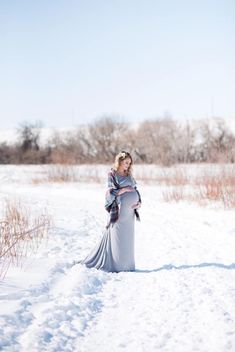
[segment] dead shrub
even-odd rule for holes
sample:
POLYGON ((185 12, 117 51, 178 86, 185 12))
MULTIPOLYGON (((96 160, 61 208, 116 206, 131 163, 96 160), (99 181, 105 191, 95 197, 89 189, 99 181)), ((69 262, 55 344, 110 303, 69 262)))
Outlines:
POLYGON ((56 165, 47 165, 46 167, 42 166, 42 172, 46 176, 38 178, 34 178, 30 181, 35 185, 48 182, 52 183, 55 182, 63 183, 70 182, 92 182, 99 183, 103 182, 103 178, 101 177, 97 168, 82 167, 82 169, 75 165, 58 164, 56 165))
POLYGON ((32 178, 31 183, 35 185, 43 183, 51 182, 49 183, 57 182, 61 183, 66 182, 76 182, 77 180, 77 175, 76 173, 73 165, 59 164, 53 164, 49 165, 45 166, 47 167, 42 166, 42 171, 45 175, 46 176, 36 178, 32 178))
POLYGON ((202 198, 212 200, 218 200, 221 198, 221 194, 223 186, 223 181, 221 178, 213 176, 205 176, 201 182, 198 185, 200 196, 202 198))
POLYGON ((73 182, 77 180, 76 174, 73 166, 72 165, 60 164, 56 164, 54 165, 49 165, 51 166, 47 168, 46 175, 46 181, 49 182, 73 182))
POLYGON ((179 201, 184 199, 185 197, 183 187, 176 187, 178 188, 167 189, 169 190, 162 191, 162 196, 164 200, 164 201, 168 202, 172 201, 179 202, 179 201))
POLYGON ((164 170, 162 171, 161 182, 165 183, 167 185, 172 185, 176 186, 185 185, 189 183, 188 177, 185 171, 179 168, 175 168, 174 167, 173 172, 164 170))
POLYGON ((225 208, 230 208, 235 206, 235 171, 233 166, 230 170, 220 166, 216 174, 211 175, 205 173, 203 176, 195 178, 195 184, 198 189, 199 196, 204 199, 222 201, 225 208))
POLYGON ((221 195, 221 199, 223 203, 225 208, 234 208, 235 206, 235 187, 232 188, 227 186, 224 186, 221 195))
POLYGON ((143 168, 142 172, 138 171, 136 172, 138 180, 142 181, 146 184, 155 183, 169 185, 173 185, 177 186, 181 185, 185 185, 189 183, 189 180, 186 172, 183 168, 177 167, 170 168, 172 167, 168 168, 166 168, 154 169, 146 170, 143 168))
POLYGON ((231 208, 235 207, 235 176, 234 167, 231 169, 226 169, 225 167, 221 167, 214 170, 213 175, 207 171, 202 175, 195 177, 192 182, 188 182, 190 181, 187 175, 179 169, 176 169, 171 175, 167 172, 163 171, 162 176, 163 174, 161 181, 165 183, 168 186, 175 186, 175 189, 166 190, 162 192, 163 199, 166 201, 178 201, 182 199, 196 202, 201 205, 204 205, 208 203, 208 201, 221 201, 225 208, 231 208), (191 195, 184 191, 184 186, 190 183, 194 186, 194 190, 191 195), (178 186, 182 186, 181 188, 178 186))
POLYGON ((52 219, 45 210, 37 215, 33 216, 29 208, 23 205, 20 200, 6 200, 5 202, 3 219, 0 222, 0 277, 4 278, 11 263, 18 266, 22 264, 22 259, 30 254, 34 253, 37 249, 41 241, 47 237, 49 229, 52 223, 52 219))

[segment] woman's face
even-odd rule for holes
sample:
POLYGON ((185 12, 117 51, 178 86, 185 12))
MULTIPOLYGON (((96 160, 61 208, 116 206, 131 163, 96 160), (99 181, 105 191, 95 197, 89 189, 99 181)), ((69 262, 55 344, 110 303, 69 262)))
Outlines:
POLYGON ((123 171, 127 171, 131 164, 131 159, 129 158, 127 158, 123 160, 120 162, 120 170, 123 171))

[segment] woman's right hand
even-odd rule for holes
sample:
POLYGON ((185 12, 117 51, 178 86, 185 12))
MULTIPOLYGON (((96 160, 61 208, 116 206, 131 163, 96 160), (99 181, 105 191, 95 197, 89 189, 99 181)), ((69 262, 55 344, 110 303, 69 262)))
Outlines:
POLYGON ((124 187, 119 190, 118 195, 120 195, 126 192, 133 192, 134 190, 135 189, 130 186, 126 186, 128 187, 124 187))

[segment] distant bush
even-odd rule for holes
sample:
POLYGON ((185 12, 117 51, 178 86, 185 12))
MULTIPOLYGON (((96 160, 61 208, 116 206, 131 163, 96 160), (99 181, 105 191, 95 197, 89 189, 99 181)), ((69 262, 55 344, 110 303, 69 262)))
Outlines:
POLYGON ((11 146, 6 143, 0 144, 0 164, 67 164, 109 163, 113 160, 116 153, 123 149, 132 153, 135 163, 152 163, 167 166, 180 163, 198 163, 202 162, 211 163, 235 163, 235 136, 226 125, 224 120, 220 118, 192 121, 183 124, 167 116, 163 118, 148 119, 144 120, 135 128, 118 117, 112 116, 104 116, 91 123, 73 129, 75 131, 60 133, 56 132, 48 139, 46 144, 40 145, 40 139, 41 127, 40 123, 31 124, 24 122, 18 129, 18 141, 11 146))

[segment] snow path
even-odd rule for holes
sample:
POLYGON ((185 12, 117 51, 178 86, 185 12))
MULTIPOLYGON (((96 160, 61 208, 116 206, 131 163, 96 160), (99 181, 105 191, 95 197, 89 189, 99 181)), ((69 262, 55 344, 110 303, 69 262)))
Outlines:
POLYGON ((203 208, 187 203, 163 203, 160 199, 159 188, 152 186, 140 186, 143 203, 141 210, 141 223, 136 222, 136 272, 108 273, 94 269, 88 269, 81 265, 73 265, 73 260, 80 259, 91 249, 101 236, 106 219, 103 204, 104 186, 81 184, 21 186, 5 183, 0 189, 0 198, 20 196, 36 211, 46 205, 54 217, 55 227, 51 232, 48 242, 42 245, 35 256, 26 260, 24 268, 12 268, 0 286, 0 351, 41 351, 68 351, 84 352, 97 351, 171 351, 193 351, 218 352, 235 350, 235 228, 233 211, 225 211, 221 209, 203 208))
MULTIPOLYGON (((96 317, 95 326, 85 331, 85 337, 81 345, 81 351, 91 351, 94 346, 101 351, 110 351, 111 346, 117 351, 222 351, 235 351, 235 279, 234 242, 235 237, 234 226, 231 232, 233 236, 226 236, 225 224, 218 217, 215 221, 213 211, 205 211, 197 209, 201 216, 201 222, 197 223, 200 217, 192 218, 192 209, 184 210, 184 222, 182 222, 182 206, 170 205, 174 213, 169 213, 169 205, 158 206, 155 201, 158 216, 154 217, 155 210, 148 210, 144 215, 145 221, 149 224, 143 232, 144 223, 137 231, 136 251, 139 264, 135 273, 119 273, 119 282, 114 285, 111 281, 106 285, 105 296, 109 296, 110 300, 105 300, 105 304, 100 315, 96 317), (149 250, 154 247, 154 251, 149 250)), ((154 199, 149 202, 154 206, 154 199)))

